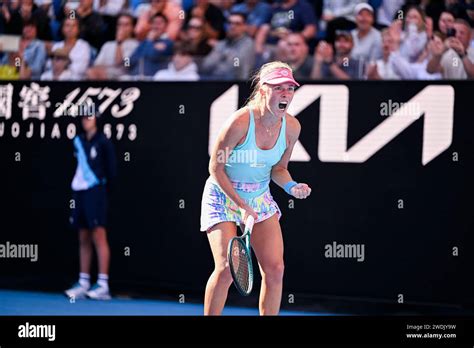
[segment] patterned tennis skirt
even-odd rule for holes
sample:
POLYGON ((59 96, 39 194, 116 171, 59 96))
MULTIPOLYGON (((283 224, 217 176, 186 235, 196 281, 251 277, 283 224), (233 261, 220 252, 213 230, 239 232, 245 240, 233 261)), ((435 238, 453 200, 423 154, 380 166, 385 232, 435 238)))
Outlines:
MULTIPOLYGON (((238 206, 228 197, 210 176, 206 182, 202 198, 201 208, 200 231, 207 231, 217 223, 229 221, 240 225, 242 217, 238 206)), ((255 210, 258 216, 256 223, 266 220, 276 213, 278 214, 278 219, 280 219, 282 214, 277 204, 274 200, 268 188, 265 192, 254 198, 245 199, 246 203, 255 210)), ((248 192, 253 192, 262 188, 259 184, 249 184, 233 182, 233 185, 236 190, 240 190, 248 192)))

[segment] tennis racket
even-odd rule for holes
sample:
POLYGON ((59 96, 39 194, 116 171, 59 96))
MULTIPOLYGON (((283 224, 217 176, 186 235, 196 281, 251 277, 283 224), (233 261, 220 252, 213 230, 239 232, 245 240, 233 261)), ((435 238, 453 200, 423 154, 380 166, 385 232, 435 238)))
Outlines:
POLYGON ((249 295, 252 290, 253 284, 253 274, 252 257, 250 243, 250 238, 254 223, 254 216, 248 216, 245 225, 245 231, 243 231, 243 235, 234 237, 229 241, 228 250, 228 260, 234 284, 240 293, 245 296, 249 295))

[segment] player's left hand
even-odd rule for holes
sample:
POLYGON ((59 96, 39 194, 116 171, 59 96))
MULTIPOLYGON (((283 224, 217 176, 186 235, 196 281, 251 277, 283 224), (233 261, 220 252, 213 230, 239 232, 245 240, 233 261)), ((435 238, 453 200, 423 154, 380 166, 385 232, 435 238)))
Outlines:
POLYGON ((311 189, 307 184, 303 183, 298 183, 298 184, 292 187, 290 191, 292 195, 296 198, 300 199, 304 199, 308 197, 310 195, 311 191, 311 189))

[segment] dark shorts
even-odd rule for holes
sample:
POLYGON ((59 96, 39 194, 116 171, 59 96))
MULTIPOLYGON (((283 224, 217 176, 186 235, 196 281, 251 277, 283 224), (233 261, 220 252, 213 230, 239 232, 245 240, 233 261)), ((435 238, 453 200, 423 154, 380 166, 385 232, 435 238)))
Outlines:
POLYGON ((93 229, 96 227, 106 227, 107 209, 107 197, 106 190, 104 185, 99 185, 86 190, 73 192, 73 198, 75 202, 75 209, 73 207, 70 221, 72 226, 79 229, 93 229))

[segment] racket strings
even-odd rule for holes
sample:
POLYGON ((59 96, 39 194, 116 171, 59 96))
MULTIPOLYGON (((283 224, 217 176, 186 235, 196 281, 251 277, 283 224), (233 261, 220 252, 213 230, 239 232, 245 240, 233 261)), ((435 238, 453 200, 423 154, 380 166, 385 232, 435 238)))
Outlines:
POLYGON ((239 240, 235 239, 232 243, 231 248, 231 255, 232 261, 231 266, 235 275, 235 279, 234 280, 241 289, 245 292, 250 292, 250 281, 249 256, 247 253, 247 250, 243 242, 239 240))

